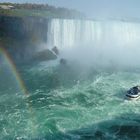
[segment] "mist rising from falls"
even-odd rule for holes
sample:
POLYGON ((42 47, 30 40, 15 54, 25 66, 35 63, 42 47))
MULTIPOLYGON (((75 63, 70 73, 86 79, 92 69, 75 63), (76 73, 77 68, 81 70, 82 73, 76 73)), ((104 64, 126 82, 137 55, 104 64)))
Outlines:
POLYGON ((140 47, 139 48, 140 40, 140 24, 138 23, 129 22, 115 21, 104 21, 82 20, 76 20, 58 19, 54 19, 50 21, 48 29, 47 37, 48 41, 47 42, 48 46, 57 46, 63 53, 64 57, 78 60, 82 62, 83 63, 88 64, 92 63, 108 65, 111 63, 119 64, 124 65, 138 66, 139 65, 140 47))

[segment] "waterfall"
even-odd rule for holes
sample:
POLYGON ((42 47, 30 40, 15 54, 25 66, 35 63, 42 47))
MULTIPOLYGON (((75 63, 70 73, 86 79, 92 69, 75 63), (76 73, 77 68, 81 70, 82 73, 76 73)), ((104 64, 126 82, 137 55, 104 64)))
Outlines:
POLYGON ((112 21, 103 21, 83 20, 79 20, 61 19, 51 19, 48 26, 47 38, 47 42, 48 46, 56 46, 60 49, 67 48, 72 48, 78 46, 82 47, 83 46, 103 46, 105 45, 126 46, 138 43, 140 43, 140 24, 135 22, 112 21))

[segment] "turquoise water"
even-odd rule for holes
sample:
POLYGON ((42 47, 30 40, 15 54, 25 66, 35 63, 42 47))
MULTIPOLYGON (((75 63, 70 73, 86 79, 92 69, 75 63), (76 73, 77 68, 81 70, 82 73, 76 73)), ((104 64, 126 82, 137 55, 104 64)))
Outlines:
POLYGON ((140 83, 140 70, 122 70, 96 69, 92 68, 87 70, 76 67, 70 65, 66 66, 62 66, 56 63, 56 64, 51 65, 47 63, 42 63, 35 65, 26 65, 18 66, 18 69, 29 93, 28 97, 25 96, 14 81, 14 77, 10 71, 5 66, 1 66, 0 91, 0 139, 3 140, 66 140, 118 140, 138 140, 140 137, 140 100, 134 101, 128 101, 124 99, 125 92, 131 87, 140 83))

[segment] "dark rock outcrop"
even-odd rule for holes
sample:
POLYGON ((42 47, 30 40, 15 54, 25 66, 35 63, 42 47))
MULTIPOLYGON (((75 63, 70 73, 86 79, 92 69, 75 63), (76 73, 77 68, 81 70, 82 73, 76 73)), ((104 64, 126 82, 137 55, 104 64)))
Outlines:
POLYGON ((67 60, 63 58, 60 59, 60 64, 65 65, 67 64, 67 60))
POLYGON ((53 60, 57 59, 57 57, 53 52, 48 49, 41 51, 36 53, 33 57, 34 60, 37 61, 44 61, 53 60))
POLYGON ((57 55, 59 55, 59 51, 57 47, 55 45, 52 49, 53 52, 57 55))

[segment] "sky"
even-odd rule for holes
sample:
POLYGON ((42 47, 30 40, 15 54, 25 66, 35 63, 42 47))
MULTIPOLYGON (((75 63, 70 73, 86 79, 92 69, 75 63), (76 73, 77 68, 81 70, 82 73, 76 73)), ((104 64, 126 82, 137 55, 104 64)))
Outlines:
POLYGON ((0 0, 0 2, 6 2, 23 3, 46 3, 50 5, 53 5, 57 7, 63 7, 71 9, 75 9, 82 12, 83 14, 84 12, 86 16, 90 18, 140 18, 140 0, 0 0))

